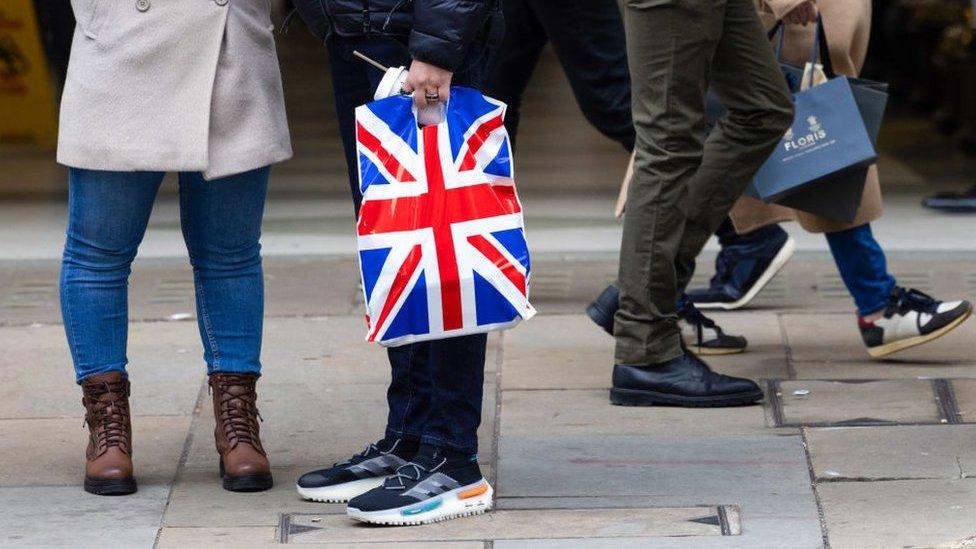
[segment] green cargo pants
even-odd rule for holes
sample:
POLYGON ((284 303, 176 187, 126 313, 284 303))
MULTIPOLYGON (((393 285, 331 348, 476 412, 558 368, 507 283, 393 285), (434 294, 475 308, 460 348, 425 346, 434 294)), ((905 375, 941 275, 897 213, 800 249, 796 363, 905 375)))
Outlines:
POLYGON ((757 14, 754 0, 626 0, 625 25, 632 86, 632 107, 637 140, 634 178, 629 188, 619 264, 620 307, 615 317, 616 364, 648 365, 667 361, 682 354, 675 302, 689 282, 694 270, 694 259, 793 121, 792 99, 757 14), (717 94, 729 112, 705 139, 705 94, 709 87, 717 94))

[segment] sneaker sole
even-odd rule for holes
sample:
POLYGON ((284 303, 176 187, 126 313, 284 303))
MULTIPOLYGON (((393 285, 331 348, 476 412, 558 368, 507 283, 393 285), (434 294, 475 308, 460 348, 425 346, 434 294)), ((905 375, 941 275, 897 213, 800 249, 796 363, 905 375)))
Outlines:
POLYGON ((346 503, 351 499, 382 485, 388 476, 382 477, 361 479, 336 485, 310 488, 296 485, 296 489, 298 493, 303 499, 313 501, 325 503, 346 503))
POLYGON ((869 354, 873 358, 880 358, 917 346, 924 344, 939 338, 945 335, 956 328, 968 319, 972 314, 972 306, 963 315, 945 326, 929 334, 917 336, 900 340, 894 341, 890 343, 867 349, 869 354))
POLYGON ((403 526, 429 524, 462 517, 482 514, 491 509, 493 502, 493 488, 483 479, 476 483, 460 487, 424 501, 393 509, 367 512, 351 507, 347 507, 347 515, 356 520, 367 523, 391 526, 403 526))
POLYGON ((626 389, 610 389, 610 402, 615 405, 628 406, 673 406, 699 408, 706 407, 727 407, 749 405, 757 402, 764 397, 762 390, 739 394, 701 397, 684 397, 656 392, 626 389))
POLYGON ((728 347, 724 348, 705 347, 701 347, 693 345, 686 346, 695 354, 701 356, 718 356, 744 353, 746 349, 745 347, 739 348, 728 347))
POLYGON ((793 256, 795 252, 796 245, 795 241, 792 237, 788 237, 787 241, 774 258, 771 264, 747 293, 737 301, 729 303, 719 302, 695 302, 694 305, 701 309, 712 309, 733 310, 741 308, 749 304, 767 284, 771 281, 793 256))

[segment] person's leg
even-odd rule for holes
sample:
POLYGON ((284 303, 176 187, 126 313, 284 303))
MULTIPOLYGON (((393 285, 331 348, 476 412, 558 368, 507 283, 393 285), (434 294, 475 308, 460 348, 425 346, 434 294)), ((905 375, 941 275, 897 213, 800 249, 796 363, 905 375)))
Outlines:
POLYGON ((515 147, 520 119, 520 110, 523 94, 527 88, 542 51, 548 40, 546 32, 539 22, 533 9, 527 0, 507 0, 502 4, 505 21, 505 35, 485 82, 485 94, 506 103, 505 125, 513 148, 515 147))
MULTIPOLYGON (((353 56, 352 51, 357 50, 385 65, 392 66, 409 65, 410 59, 406 49, 389 38, 352 39, 334 36, 327 42, 332 70, 332 79, 341 136, 345 150, 352 197, 357 213, 361 201, 356 146, 354 108, 371 100, 376 86, 384 74, 353 56)), ((387 352, 391 366, 391 383, 387 392, 389 411, 385 437, 397 439, 403 438, 413 443, 419 442, 429 409, 431 384, 428 363, 429 350, 424 343, 389 348, 387 352)))
POLYGON ((260 374, 264 302, 264 282, 259 243, 270 169, 266 167, 210 181, 205 180, 199 172, 180 173, 180 201, 182 229, 194 275, 198 323, 208 372, 260 374))
POLYGON ((69 197, 67 230, 60 281, 61 305, 65 329, 78 383, 82 389, 86 423, 90 434, 86 454, 84 490, 97 495, 122 495, 134 493, 138 489, 133 474, 130 415, 128 402, 129 386, 125 371, 128 315, 127 288, 130 266, 145 232, 159 185, 163 177, 163 173, 95 171, 71 168, 69 172, 69 197))
POLYGON ((481 421, 481 413, 487 336, 482 334, 428 342, 428 361, 433 374, 433 388, 428 417, 421 438, 421 443, 473 456, 478 450, 477 430, 481 421))
POLYGON ((629 151, 634 148, 635 134, 631 111, 631 87, 623 23, 617 0, 593 0, 555 3, 547 0, 528 0, 550 41, 568 79, 580 108, 589 122, 605 136, 619 143, 629 151))
POLYGON ((231 491, 258 491, 272 488, 273 482, 269 461, 261 443, 256 384, 261 372, 261 353, 264 301, 264 284, 259 242, 270 168, 265 167, 211 181, 205 180, 200 172, 180 173, 180 204, 182 229, 194 275, 198 324, 207 365, 216 421, 215 438, 224 488, 231 491))
POLYGON ((853 228, 825 234, 842 279, 857 305, 859 331, 870 355, 878 358, 935 340, 959 326, 971 315, 972 305, 966 300, 941 301, 919 291, 897 286, 895 278, 888 272, 884 252, 874 237, 869 223, 853 228))
POLYGON ((851 229, 824 234, 842 279, 855 302, 859 316, 867 316, 882 311, 888 304, 890 296, 896 285, 896 280, 888 271, 884 252, 874 237, 869 223, 851 229))
POLYGON ((706 140, 702 165, 689 182, 688 221, 685 227, 676 264, 678 289, 684 291, 694 271, 687 267, 726 218, 731 208, 793 121, 792 98, 773 53, 752 0, 728 0, 725 4, 724 19, 718 23, 720 37, 711 68, 711 86, 727 109, 727 113, 717 124, 706 140))
POLYGON ((718 42, 704 31, 722 18, 712 7, 696 11, 674 4, 668 4, 632 2, 628 4, 625 20, 627 49, 632 85, 633 118, 636 131, 635 168, 627 199, 627 214, 624 218, 618 280, 620 288, 619 307, 615 315, 616 363, 623 365, 651 365, 665 362, 683 355, 676 313, 677 300, 679 295, 674 264, 684 226, 688 184, 701 162, 704 133, 704 98, 709 64, 718 42))
POLYGON ((143 238, 163 174, 155 172, 119 172, 97 171, 72 168, 69 172, 69 194, 67 230, 60 277, 60 300, 65 329, 75 369, 77 382, 81 383, 87 377, 112 371, 125 373, 128 317, 127 288, 131 263, 143 238))

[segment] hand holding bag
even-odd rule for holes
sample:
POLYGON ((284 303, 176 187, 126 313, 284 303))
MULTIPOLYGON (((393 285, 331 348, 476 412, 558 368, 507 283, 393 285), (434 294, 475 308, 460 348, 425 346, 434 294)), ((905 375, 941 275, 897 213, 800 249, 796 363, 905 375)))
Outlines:
POLYGON ((358 223, 358 242, 368 329, 366 339, 388 346, 506 329, 536 314, 528 300, 530 265, 521 205, 516 194, 511 149, 504 125, 505 104, 466 87, 453 87, 440 123, 419 128, 410 96, 392 96, 356 108, 360 185, 364 197, 358 223))

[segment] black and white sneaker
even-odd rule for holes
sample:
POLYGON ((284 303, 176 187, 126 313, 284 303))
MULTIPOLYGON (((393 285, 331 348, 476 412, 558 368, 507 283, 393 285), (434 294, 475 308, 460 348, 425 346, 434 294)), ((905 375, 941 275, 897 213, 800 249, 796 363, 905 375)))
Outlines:
POLYGON ((481 514, 491 509, 493 502, 493 489, 482 475, 477 460, 477 456, 468 456, 423 445, 413 461, 400 467, 394 476, 386 480, 383 485, 350 500, 347 509, 347 514, 357 520, 374 524, 393 525, 413 525, 426 524, 471 515, 481 514))
POLYGON ((385 480, 395 474, 397 469, 408 462, 416 452, 418 447, 417 443, 400 439, 392 440, 384 439, 376 443, 368 445, 363 452, 355 455, 346 462, 337 463, 329 468, 310 472, 301 476, 296 483, 297 490, 302 499, 331 503, 343 503, 374 488, 382 485, 385 480))
POLYGON ((748 343, 745 337, 727 334, 714 320, 706 316, 688 300, 686 295, 678 303, 679 324, 682 330, 682 334, 688 349, 697 355, 702 356, 727 355, 741 353, 746 350, 748 343))
POLYGON ((870 355, 876 358, 886 356, 939 338, 962 324, 972 314, 972 305, 965 300, 946 302, 939 301, 917 290, 896 287, 892 292, 888 305, 881 318, 870 322, 861 317, 858 322, 862 337, 870 355))

